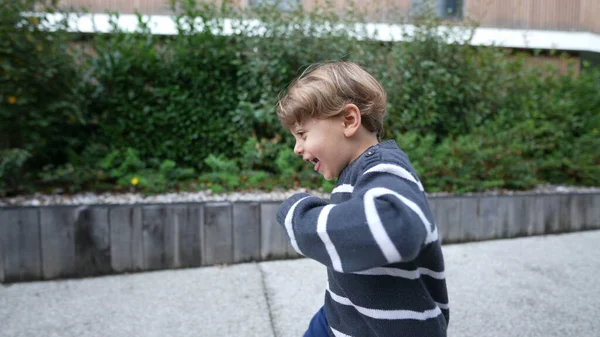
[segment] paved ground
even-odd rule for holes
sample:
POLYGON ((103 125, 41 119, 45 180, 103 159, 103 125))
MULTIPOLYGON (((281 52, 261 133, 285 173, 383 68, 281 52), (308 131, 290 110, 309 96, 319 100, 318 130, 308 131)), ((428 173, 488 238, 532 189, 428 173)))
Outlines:
MULTIPOLYGON (((321 306, 325 282, 325 268, 308 259, 159 272, 51 282, 23 283, 0 287, 0 337, 59 336, 65 337, 128 336, 191 336, 290 337, 301 336, 310 317, 321 306)), ((450 336, 508 337, 513 336, 545 337, 552 336, 600 336, 600 230, 582 233, 444 246, 451 308, 450 336)))

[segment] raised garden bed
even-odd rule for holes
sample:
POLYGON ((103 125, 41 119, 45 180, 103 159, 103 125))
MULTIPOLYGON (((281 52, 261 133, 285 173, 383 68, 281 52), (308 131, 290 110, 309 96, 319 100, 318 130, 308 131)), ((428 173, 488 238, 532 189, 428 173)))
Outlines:
MULTIPOLYGON (((286 235, 274 218, 279 201, 237 201, 233 202, 207 202, 159 204, 47 206, 18 206, 0 207, 0 283, 103 275, 164 269, 193 267, 299 257, 288 242, 286 235)), ((596 229, 600 229, 600 193, 484 195, 429 197, 437 221, 443 244, 518 237, 596 229)))

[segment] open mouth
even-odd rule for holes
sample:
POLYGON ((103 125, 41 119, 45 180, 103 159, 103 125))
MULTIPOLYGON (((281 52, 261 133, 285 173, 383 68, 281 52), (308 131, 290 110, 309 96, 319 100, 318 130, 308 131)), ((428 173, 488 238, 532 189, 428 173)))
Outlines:
POLYGON ((319 172, 321 166, 320 161, 316 158, 312 159, 311 161, 314 165, 314 170, 318 172, 319 172))

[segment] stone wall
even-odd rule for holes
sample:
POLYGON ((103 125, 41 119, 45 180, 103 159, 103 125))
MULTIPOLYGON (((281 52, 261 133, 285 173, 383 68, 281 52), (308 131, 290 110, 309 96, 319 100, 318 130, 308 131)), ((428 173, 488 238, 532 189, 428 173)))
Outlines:
MULTIPOLYGON (((223 202, 211 203, 65 206, 21 207, 0 207, 0 282, 4 283, 89 276, 214 265, 299 257, 290 244, 284 231, 274 219, 279 202, 223 202)), ((442 243, 446 244, 596 229, 600 229, 600 194, 559 194, 551 195, 431 197, 430 202, 438 223, 442 243)))

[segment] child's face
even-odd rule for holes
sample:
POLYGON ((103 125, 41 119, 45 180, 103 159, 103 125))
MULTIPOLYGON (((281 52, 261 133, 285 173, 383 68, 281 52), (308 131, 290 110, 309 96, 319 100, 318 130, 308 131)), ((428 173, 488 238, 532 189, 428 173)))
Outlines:
POLYGON ((348 141, 344 134, 344 126, 343 119, 338 117, 324 119, 312 119, 290 130, 295 138, 295 142, 294 152, 302 157, 305 161, 313 164, 316 171, 323 175, 326 180, 338 177, 340 173, 351 161, 350 147, 348 145, 348 141))

